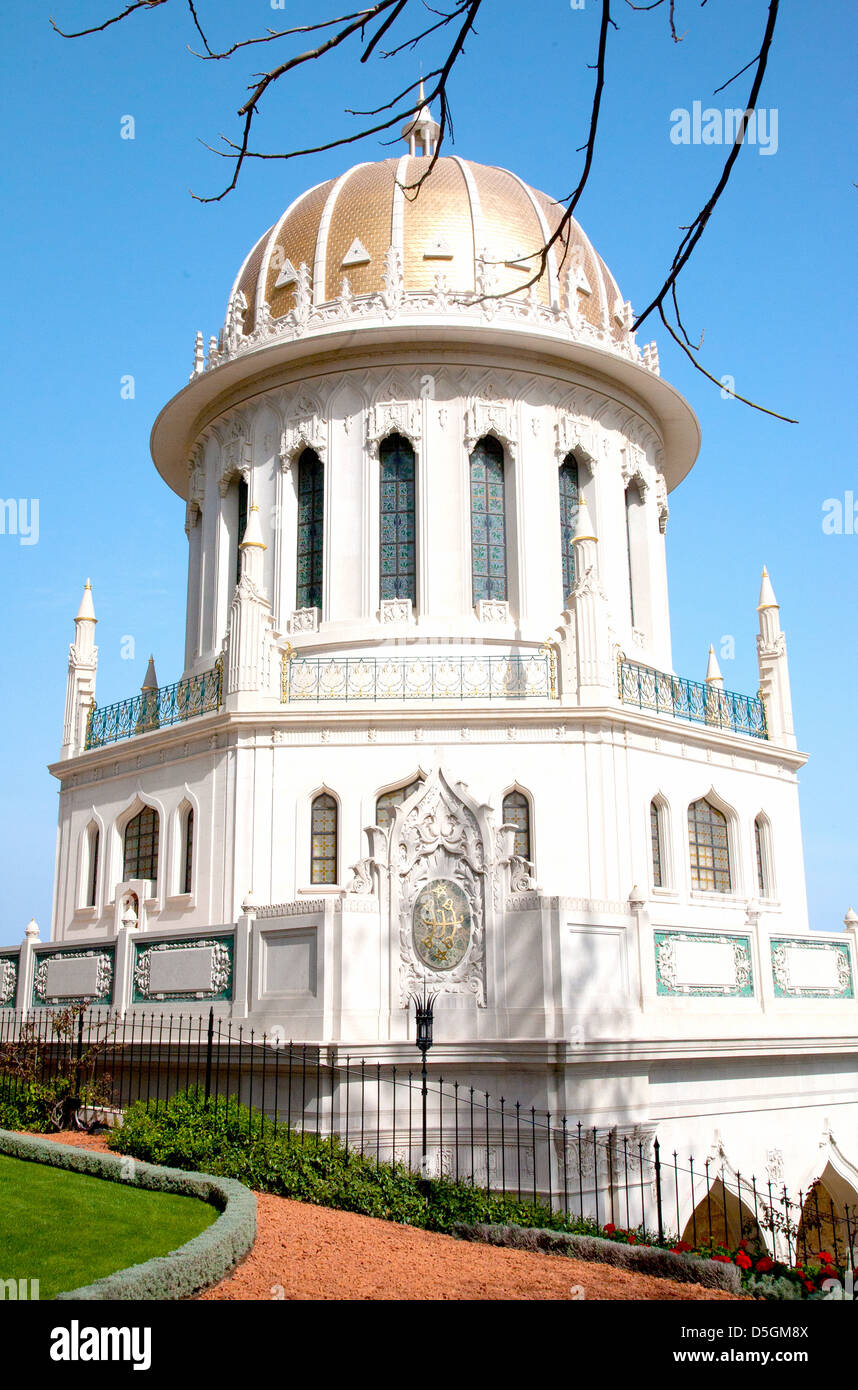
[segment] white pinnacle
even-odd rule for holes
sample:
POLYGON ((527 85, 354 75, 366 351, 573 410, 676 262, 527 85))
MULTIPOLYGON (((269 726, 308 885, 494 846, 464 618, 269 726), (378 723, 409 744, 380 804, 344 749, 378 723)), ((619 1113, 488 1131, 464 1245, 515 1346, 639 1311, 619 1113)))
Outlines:
POLYGON ((767 608, 777 608, 778 606, 768 573, 766 566, 763 567, 758 611, 767 608))
POLYGON ((94 610, 90 580, 87 579, 80 606, 76 619, 77 622, 84 621, 97 622, 94 610))

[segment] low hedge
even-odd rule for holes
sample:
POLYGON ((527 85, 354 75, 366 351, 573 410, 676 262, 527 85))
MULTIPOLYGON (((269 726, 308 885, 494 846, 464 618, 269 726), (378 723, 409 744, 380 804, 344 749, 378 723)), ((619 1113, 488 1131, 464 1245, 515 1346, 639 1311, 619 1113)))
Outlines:
POLYGON ((739 1294, 743 1291, 741 1273, 735 1265, 720 1264, 706 1258, 680 1254, 652 1245, 641 1246, 618 1243, 607 1238, 546 1229, 528 1229, 514 1225, 501 1226, 485 1224, 453 1226, 452 1234, 462 1239, 479 1241, 497 1246, 535 1252, 562 1254, 587 1262, 597 1262, 634 1272, 685 1283, 695 1283, 707 1288, 739 1294))
POLYGON ((564 1215, 539 1202, 496 1193, 447 1178, 422 1179, 403 1164, 376 1163, 375 1159, 347 1149, 337 1138, 302 1135, 283 1124, 275 1125, 233 1098, 207 1103, 193 1090, 150 1110, 140 1101, 125 1112, 123 1125, 111 1133, 107 1143, 117 1152, 176 1167, 197 1167, 236 1178, 258 1190, 466 1238, 552 1251, 721 1289, 739 1291, 741 1276, 737 1267, 660 1249, 653 1234, 639 1230, 635 1249, 630 1232, 625 1243, 608 1239, 604 1229, 589 1219, 564 1215))
POLYGON ((62 1300, 144 1300, 188 1298, 224 1278, 251 1249, 256 1235, 256 1196, 238 1181, 178 1168, 169 1168, 52 1142, 34 1136, 0 1130, 0 1152, 9 1156, 153 1190, 194 1197, 215 1206, 221 1214, 212 1225, 177 1250, 114 1273, 91 1284, 57 1295, 62 1300))

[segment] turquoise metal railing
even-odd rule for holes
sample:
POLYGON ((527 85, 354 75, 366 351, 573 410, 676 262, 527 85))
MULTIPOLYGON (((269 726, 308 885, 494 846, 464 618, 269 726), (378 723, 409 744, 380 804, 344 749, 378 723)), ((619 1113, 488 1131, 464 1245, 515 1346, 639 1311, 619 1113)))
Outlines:
POLYGON ((408 700, 413 699, 437 700, 557 698, 556 661, 553 651, 545 650, 538 655, 479 656, 472 655, 418 658, 326 658, 292 657, 283 661, 281 699, 284 704, 302 701, 408 700))
POLYGON ((222 702, 222 664, 220 660, 212 670, 165 687, 145 691, 135 697, 100 708, 94 705, 88 718, 85 748, 90 750, 140 734, 179 723, 191 718, 218 710, 222 702))
POLYGON ((699 682, 677 677, 621 658, 619 665, 619 692, 622 703, 764 740, 768 738, 764 701, 760 698, 741 695, 699 682))

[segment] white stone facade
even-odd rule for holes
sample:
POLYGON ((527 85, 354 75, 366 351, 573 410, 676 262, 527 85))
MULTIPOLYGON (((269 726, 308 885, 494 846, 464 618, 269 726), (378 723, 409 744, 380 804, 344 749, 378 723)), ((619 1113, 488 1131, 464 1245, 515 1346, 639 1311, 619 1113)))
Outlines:
MULTIPOLYGON (((176 487, 175 458, 184 457, 189 553, 185 679, 220 670, 220 707, 86 749, 85 715, 95 691, 94 615, 81 611, 71 656, 63 758, 51 768, 61 785, 53 939, 68 950, 115 942, 115 1005, 146 1008, 133 994, 132 940, 189 942, 175 997, 194 997, 194 971, 213 972, 219 932, 233 933, 231 999, 201 990, 221 1014, 388 1061, 412 1055, 408 997, 426 974, 439 994, 432 1061, 460 1080, 602 1125, 658 1125, 663 1142, 706 1154, 716 1140, 739 1171, 763 1171, 775 1138, 792 1187, 805 1176, 835 1112, 841 1167, 858 1158, 856 928, 809 935, 796 775, 806 759, 795 747, 785 641, 768 579, 760 601, 759 660, 768 738, 730 726, 719 676, 707 683, 699 722, 620 698, 619 662, 672 672, 665 546, 669 493, 694 462, 698 428, 686 403, 635 354, 563 340, 545 319, 409 303, 395 296, 381 317, 344 330, 342 313, 259 333, 245 343, 234 302, 218 353, 161 414, 152 437, 156 463, 176 487), (380 596, 380 444, 391 432, 410 440, 416 460, 414 601, 380 596), (469 453, 487 435, 504 449, 507 598, 473 601, 469 453), (470 907, 467 947, 454 967, 427 971, 412 926, 420 886, 441 879, 459 884, 470 907), (301 606, 296 587, 298 458, 309 447, 324 465, 322 605, 301 606), (703 797, 727 819, 730 891, 701 891, 692 885, 687 809, 703 797), (124 827, 146 805, 159 813, 158 873, 155 882, 123 880, 124 827), (574 545, 575 585, 563 595, 558 468, 574 456, 582 500, 574 545), (311 803, 326 792, 337 805, 336 882, 311 881, 311 803), (530 811, 530 862, 516 856, 502 801, 510 791, 525 793, 530 811), (386 830, 377 826, 377 797, 425 777, 386 830), (529 672, 525 695, 479 682, 511 659, 529 672), (238 481, 253 512, 238 572, 238 481), (662 884, 655 883, 650 808, 657 804, 662 884), (193 865, 185 882, 187 811, 193 810, 193 865)), ((37 949, 30 940, 20 960, 15 998, 30 1008, 37 949)))

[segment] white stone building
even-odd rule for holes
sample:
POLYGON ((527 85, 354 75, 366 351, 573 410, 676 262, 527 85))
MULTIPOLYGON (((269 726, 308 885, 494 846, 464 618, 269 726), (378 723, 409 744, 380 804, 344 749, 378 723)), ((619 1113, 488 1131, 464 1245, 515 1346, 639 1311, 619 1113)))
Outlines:
POLYGON ((51 767, 61 786, 52 943, 0 954, 6 1003, 30 1010, 82 992, 124 1010, 200 999, 224 1015, 386 1062, 414 1054, 409 999, 424 977, 438 994, 431 1064, 462 1080, 624 1132, 656 1126, 665 1147, 721 1156, 731 1172, 774 1172, 796 1189, 822 1173, 837 1202, 852 1201, 858 1185, 856 926, 809 934, 796 777, 806 758, 796 747, 780 611, 765 572, 757 612, 761 698, 725 693, 714 655, 700 684, 673 677, 665 549, 669 495, 694 465, 700 430, 688 403, 659 375, 656 347, 634 342, 631 306, 577 224, 538 258, 561 216, 554 202, 505 170, 442 157, 418 194, 438 129, 424 108, 402 158, 362 164, 300 196, 252 249, 233 284, 221 337, 197 344, 191 381, 162 409, 152 432, 152 456, 166 483, 186 500, 189 555, 185 668, 178 686, 158 689, 153 665, 137 701, 97 708, 95 616, 88 586, 71 646, 62 758, 51 767))

